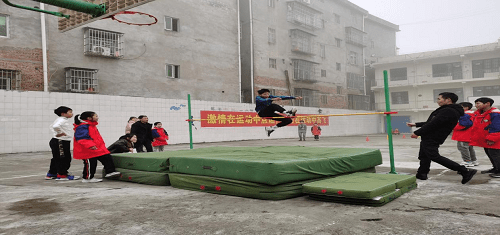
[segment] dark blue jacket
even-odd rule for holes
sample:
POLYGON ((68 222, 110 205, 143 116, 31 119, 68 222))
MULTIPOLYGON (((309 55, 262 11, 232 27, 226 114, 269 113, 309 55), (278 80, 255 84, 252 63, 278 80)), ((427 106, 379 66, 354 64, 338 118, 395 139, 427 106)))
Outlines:
POLYGON ((256 107, 255 109, 257 113, 259 112, 268 106, 272 104, 273 101, 272 98, 280 98, 283 100, 295 99, 295 97, 293 96, 274 96, 270 95, 269 98, 262 98, 261 96, 257 96, 256 99, 256 107))

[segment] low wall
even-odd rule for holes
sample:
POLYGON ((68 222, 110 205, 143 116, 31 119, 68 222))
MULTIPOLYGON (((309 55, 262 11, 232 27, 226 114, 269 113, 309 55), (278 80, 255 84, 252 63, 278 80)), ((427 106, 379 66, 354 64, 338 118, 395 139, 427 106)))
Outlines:
MULTIPOLYGON (((95 111, 99 116, 99 130, 108 146, 118 139, 124 132, 129 116, 148 115, 150 123, 160 121, 169 134, 169 144, 189 143, 188 123, 186 121, 188 114, 187 99, 166 99, 69 93, 28 91, 24 92, 0 90, 0 153, 8 153, 50 151, 48 143, 51 138, 50 125, 57 117, 52 110, 62 105, 72 108, 75 115, 87 111, 95 111)), ((237 127, 201 128, 199 123, 195 122, 196 129, 193 128, 193 143, 262 139, 297 138, 297 127, 284 127, 273 133, 271 137, 267 137, 263 127, 237 127)), ((381 133, 382 120, 379 115, 329 117, 330 125, 322 128, 322 136, 340 136, 381 133)), ((254 105, 250 104, 204 101, 193 100, 192 105, 192 114, 195 118, 199 118, 201 110, 232 111, 254 111, 254 105)), ((356 113, 352 110, 333 109, 322 109, 322 114, 356 113)), ((318 108, 298 107, 299 113, 318 114, 318 108)))

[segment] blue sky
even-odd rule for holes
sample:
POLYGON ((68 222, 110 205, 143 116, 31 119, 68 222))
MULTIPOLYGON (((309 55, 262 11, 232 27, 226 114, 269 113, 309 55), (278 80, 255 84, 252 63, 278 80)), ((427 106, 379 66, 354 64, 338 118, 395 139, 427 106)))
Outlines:
POLYGON ((367 10, 371 14, 386 20, 395 24, 400 25, 401 32, 397 32, 397 45, 400 49, 400 54, 405 54, 426 51, 460 47, 496 42, 500 37, 500 0, 349 0, 353 3, 367 10))

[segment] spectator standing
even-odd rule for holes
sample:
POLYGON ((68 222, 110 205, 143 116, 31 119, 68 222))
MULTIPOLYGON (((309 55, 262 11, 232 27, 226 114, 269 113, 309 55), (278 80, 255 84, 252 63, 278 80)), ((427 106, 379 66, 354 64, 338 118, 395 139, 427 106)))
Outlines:
POLYGON ((147 152, 153 152, 152 144, 153 140, 152 131, 152 124, 148 123, 148 117, 145 115, 141 115, 137 118, 140 119, 132 125, 131 130, 131 134, 133 134, 137 136, 137 141, 135 145, 137 152, 144 152, 143 147, 144 146, 145 147, 147 152))

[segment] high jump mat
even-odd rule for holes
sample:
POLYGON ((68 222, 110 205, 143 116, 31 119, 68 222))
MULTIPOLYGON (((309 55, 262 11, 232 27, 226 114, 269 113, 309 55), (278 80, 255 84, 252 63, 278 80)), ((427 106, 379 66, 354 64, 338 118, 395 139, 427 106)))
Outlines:
MULTIPOLYGON (((267 200, 282 200, 296 197, 304 195, 302 188, 303 184, 315 181, 316 179, 292 182, 273 186, 265 184, 223 178, 219 178, 207 176, 193 175, 173 173, 169 173, 169 179, 172 186, 176 188, 218 194, 235 196, 267 200)), ((363 170, 365 172, 375 172, 375 168, 374 167, 363 170)))
POLYGON ((328 179, 307 183, 303 185, 303 192, 307 194, 314 199, 350 204, 356 204, 372 206, 382 206, 409 191, 417 187, 415 176, 411 175, 383 174, 378 174, 362 172, 358 172, 328 179))
POLYGON ((214 177, 270 185, 278 185, 295 182, 328 177, 346 173, 359 171, 377 166, 383 162, 380 150, 363 148, 335 148, 292 146, 271 146, 269 147, 214 147, 191 150, 171 151, 158 153, 168 158, 169 172, 174 173, 214 177))
MULTIPOLYGON (((113 177, 108 179, 130 182, 150 185, 165 186, 169 186, 170 184, 168 173, 162 172, 154 172, 140 171, 121 168, 116 168, 116 172, 117 171, 121 173, 119 177, 113 177)), ((102 171, 103 179, 106 174, 104 168, 102 171)))
POLYGON ((111 154, 114 163, 116 168, 128 169, 131 170, 153 172, 169 172, 169 167, 168 158, 172 155, 167 152, 151 152, 149 153, 129 153, 111 154))

